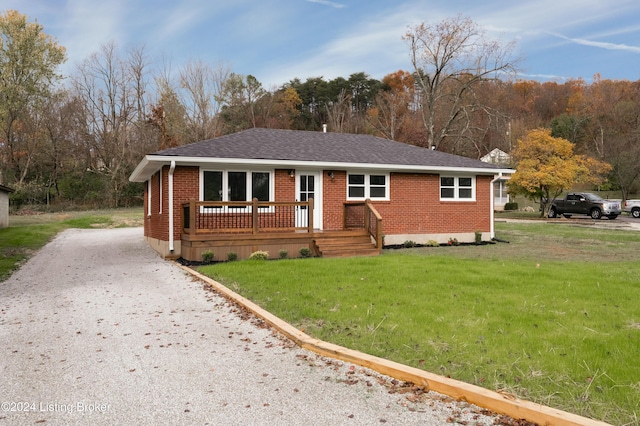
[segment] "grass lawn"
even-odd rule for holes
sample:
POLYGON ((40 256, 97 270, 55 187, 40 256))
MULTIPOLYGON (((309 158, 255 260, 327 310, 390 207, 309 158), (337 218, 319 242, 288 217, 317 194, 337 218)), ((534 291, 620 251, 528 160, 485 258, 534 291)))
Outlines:
POLYGON ((70 228, 85 228, 108 227, 143 226, 143 211, 139 208, 93 211, 33 214, 21 216, 11 216, 9 221, 10 227, 0 229, 0 282, 7 278, 12 271, 61 231, 70 228))
POLYGON ((386 250, 381 257, 336 259, 301 259, 220 263, 200 268, 203 272, 313 336, 337 344, 495 390, 510 392, 522 398, 614 424, 640 424, 640 232, 607 230, 545 223, 525 224, 496 223, 497 237, 511 242, 492 245, 386 250))

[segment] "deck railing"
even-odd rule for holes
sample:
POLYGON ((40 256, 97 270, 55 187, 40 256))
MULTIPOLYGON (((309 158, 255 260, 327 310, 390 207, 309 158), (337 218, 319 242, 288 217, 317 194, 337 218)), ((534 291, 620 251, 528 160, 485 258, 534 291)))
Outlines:
POLYGON ((313 199, 303 202, 265 202, 254 199, 250 202, 224 202, 198 201, 192 200, 182 205, 182 232, 188 234, 225 233, 249 233, 291 231, 300 231, 313 232, 313 199))
POLYGON ((382 217, 372 204, 368 199, 363 202, 349 202, 344 204, 344 220, 343 229, 366 229, 370 235, 374 240, 377 248, 382 249, 383 245, 382 222, 382 217))

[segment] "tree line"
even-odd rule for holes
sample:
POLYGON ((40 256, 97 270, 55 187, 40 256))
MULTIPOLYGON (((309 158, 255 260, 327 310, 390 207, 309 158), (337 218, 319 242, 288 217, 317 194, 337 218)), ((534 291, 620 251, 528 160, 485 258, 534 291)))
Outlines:
POLYGON ((332 132, 368 133, 398 141, 479 159, 496 147, 510 154, 531 130, 543 128, 573 144, 576 153, 610 164, 605 185, 622 190, 624 197, 637 192, 640 169, 640 82, 604 80, 596 76, 590 85, 581 79, 543 83, 514 78, 518 59, 511 56, 513 44, 501 44, 488 38, 481 27, 462 15, 434 24, 420 24, 408 29, 404 37, 411 60, 411 69, 392 72, 377 81, 364 71, 328 80, 320 76, 292 80, 277 87, 265 88, 255 76, 238 74, 223 63, 211 64, 195 60, 174 71, 169 64, 153 65, 142 47, 123 50, 113 43, 106 43, 77 65, 70 75, 60 75, 57 70, 66 60, 66 50, 44 32, 43 26, 14 10, 0 16, 0 183, 14 188, 13 205, 52 205, 88 208, 141 205, 142 187, 127 178, 145 154, 256 127, 320 131, 325 123, 332 132))

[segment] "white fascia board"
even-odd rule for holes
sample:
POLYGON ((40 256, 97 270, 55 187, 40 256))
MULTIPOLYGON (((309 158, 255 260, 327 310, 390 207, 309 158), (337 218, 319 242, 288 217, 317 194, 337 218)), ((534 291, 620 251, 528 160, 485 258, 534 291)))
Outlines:
POLYGON ((436 167, 430 166, 359 163, 323 162, 284 160, 205 157, 183 157, 147 155, 131 174, 130 180, 141 182, 146 180, 164 165, 169 165, 172 161, 176 161, 176 165, 183 166, 207 166, 220 165, 236 167, 240 166, 255 167, 271 167, 281 169, 303 169, 308 170, 312 169, 323 170, 377 170, 386 172, 425 173, 444 173, 493 175, 501 173, 506 174, 512 174, 516 170, 497 168, 436 167))
POLYGON ((142 160, 136 167, 129 177, 129 182, 144 182, 148 180, 156 171, 164 165, 163 163, 157 164, 151 161, 150 157, 154 157, 152 156, 146 155, 142 160), (149 170, 153 168, 152 172, 149 170))
POLYGON ((129 181, 132 182, 143 182, 147 180, 149 179, 137 180, 139 179, 143 169, 148 161, 146 157, 146 155, 136 167, 129 177, 129 181))

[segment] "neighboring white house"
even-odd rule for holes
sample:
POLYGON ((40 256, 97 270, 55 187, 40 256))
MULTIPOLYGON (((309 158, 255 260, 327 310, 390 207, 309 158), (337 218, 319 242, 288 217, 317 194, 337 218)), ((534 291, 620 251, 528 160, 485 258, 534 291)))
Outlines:
POLYGON ((0 228, 7 227, 9 226, 9 194, 14 191, 13 189, 0 185, 0 228))
MULTIPOLYGON (((510 178, 510 175, 502 175, 500 176, 496 176, 496 180, 494 180, 493 192, 494 198, 494 210, 504 210, 505 204, 509 202, 509 197, 507 183, 510 178)), ((481 161, 505 167, 511 167, 511 156, 505 152, 497 148, 496 148, 481 158, 481 161)))

